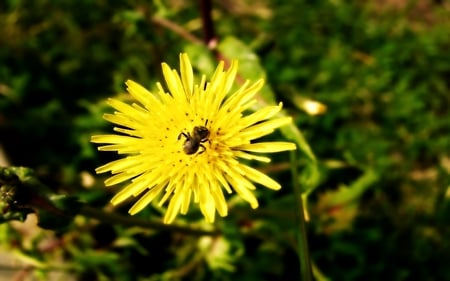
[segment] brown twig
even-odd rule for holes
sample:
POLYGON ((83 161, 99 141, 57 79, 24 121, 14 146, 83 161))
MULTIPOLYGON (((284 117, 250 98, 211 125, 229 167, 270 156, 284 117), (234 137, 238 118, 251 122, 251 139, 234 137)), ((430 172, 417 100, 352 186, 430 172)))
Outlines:
POLYGON ((164 18, 162 18, 158 16, 153 16, 151 19, 152 22, 158 25, 165 27, 170 30, 176 33, 187 40, 192 42, 196 44, 203 44, 203 41, 190 33, 185 29, 179 25, 175 23, 164 18))
POLYGON ((211 0, 200 0, 200 8, 202 23, 204 38, 204 42, 210 49, 214 49, 217 43, 217 39, 214 32, 214 27, 212 17, 212 7, 211 0))

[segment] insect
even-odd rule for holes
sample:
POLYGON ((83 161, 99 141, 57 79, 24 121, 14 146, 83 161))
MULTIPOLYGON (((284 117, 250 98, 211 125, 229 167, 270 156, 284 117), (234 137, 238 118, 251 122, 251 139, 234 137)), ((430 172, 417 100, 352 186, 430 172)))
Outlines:
POLYGON ((200 148, 203 150, 200 150, 199 154, 203 153, 206 149, 206 148, 202 143, 208 142, 208 138, 210 134, 210 131, 205 127, 207 122, 206 120, 205 126, 198 126, 194 127, 192 134, 183 132, 179 134, 178 139, 179 140, 183 135, 186 139, 184 143, 183 148, 184 152, 188 155, 195 154, 200 148))

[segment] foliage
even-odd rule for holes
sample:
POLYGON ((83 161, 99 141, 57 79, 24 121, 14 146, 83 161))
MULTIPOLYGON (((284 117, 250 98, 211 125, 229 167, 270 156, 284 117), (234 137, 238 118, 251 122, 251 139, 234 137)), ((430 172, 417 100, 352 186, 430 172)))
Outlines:
MULTIPOLYGON (((0 5, 0 163, 31 168, 47 190, 34 192, 54 198, 50 205, 80 214, 58 226, 46 224, 52 231, 41 229, 42 221, 11 222, 0 226, 0 239, 3 250, 12 252, 24 267, 14 268, 45 280, 53 276, 73 276, 80 280, 295 280, 299 275, 296 236, 295 208, 288 156, 282 153, 261 169, 284 185, 280 192, 259 191, 260 208, 253 212, 234 197, 229 197, 230 215, 208 226, 196 212, 178 219, 178 228, 165 228, 157 223, 153 227, 123 223, 124 216, 114 217, 120 223, 99 219, 79 206, 79 201, 90 207, 125 216, 128 204, 113 209, 108 202, 118 188, 105 189, 102 176, 92 175, 95 167, 114 159, 115 155, 99 154, 89 140, 91 135, 111 130, 101 116, 106 110, 105 97, 123 96, 125 80, 132 79, 150 88, 161 78, 161 61, 176 66, 179 52, 188 51, 198 72, 211 73, 217 57, 242 59, 242 77, 266 78, 267 85, 262 94, 262 102, 284 101, 285 114, 295 117, 296 126, 271 138, 293 137, 302 149, 300 181, 305 189, 304 197, 309 212, 308 235, 314 274, 317 280, 450 280, 446 264, 450 257, 450 181, 450 142, 449 79, 450 75, 449 6, 445 1, 303 1, 215 1, 213 12, 214 26, 220 43, 214 52, 202 45, 202 27, 199 6, 191 1, 95 1, 5 0, 0 5), (205 231, 220 229, 207 235, 184 231, 184 226, 205 231), (308 111, 307 100, 322 106, 319 112, 308 111)), ((155 205, 148 208, 136 218, 156 223, 165 211, 155 205)), ((14 211, 8 219, 24 219, 24 213, 14 211)), ((25 215, 37 209, 27 206, 25 215)), ((2 197, 11 195, 2 188, 2 197)))

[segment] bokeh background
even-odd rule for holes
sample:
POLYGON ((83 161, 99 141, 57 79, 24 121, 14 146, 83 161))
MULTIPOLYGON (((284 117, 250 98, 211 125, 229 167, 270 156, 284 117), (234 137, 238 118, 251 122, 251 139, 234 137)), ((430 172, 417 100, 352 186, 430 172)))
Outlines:
MULTIPOLYGON (((308 194, 308 231, 309 245, 315 280, 450 280, 450 48, 450 2, 443 0, 318 1, 233 0, 213 2, 212 16, 217 37, 227 58, 242 57, 242 52, 255 54, 254 69, 263 70, 268 85, 304 135, 317 159, 318 173, 308 194)), ((118 188, 103 188, 104 176, 94 176, 94 168, 115 158, 113 154, 99 153, 89 141, 91 135, 112 130, 101 114, 110 111, 105 104, 106 97, 124 97, 124 81, 132 79, 150 88, 161 78, 160 62, 178 67, 178 53, 188 51, 198 71, 210 73, 215 63, 213 53, 202 45, 203 30, 199 5, 196 1, 86 0, 1 0, 0 5, 0 159, 2 165, 26 166, 35 170, 38 177, 57 194, 71 194, 95 208, 112 210, 108 202, 118 188)), ((77 216, 71 226, 59 231, 42 230, 31 217, 24 223, 13 222, 0 225, 0 238, 3 255, 0 271, 1 280, 97 280, 299 280, 299 272, 295 242, 296 225, 288 155, 280 154, 261 169, 284 184, 280 192, 260 190, 261 209, 254 211, 244 205, 216 223, 225 233, 217 237, 199 236, 139 227, 123 226, 77 216)), ((179 219, 180 223, 202 225, 202 219, 195 212, 179 219)), ((161 219, 161 212, 149 207, 139 218, 161 219)), ((115 209, 117 213, 126 213, 126 205, 115 209)))

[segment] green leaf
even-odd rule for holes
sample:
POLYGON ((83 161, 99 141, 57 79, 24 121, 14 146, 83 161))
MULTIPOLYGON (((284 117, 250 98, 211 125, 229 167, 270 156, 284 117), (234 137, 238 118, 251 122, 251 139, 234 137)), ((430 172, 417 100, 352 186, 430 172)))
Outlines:
POLYGON ((370 187, 378 180, 378 175, 373 169, 367 169, 364 174, 349 186, 342 187, 337 190, 333 192, 333 196, 327 201, 328 206, 333 206, 345 204, 349 203, 357 199, 370 187))
POLYGON ((0 207, 2 211, 0 218, 0 223, 12 220, 24 221, 28 213, 36 213, 39 221, 38 225, 43 228, 55 230, 60 230, 66 227, 72 222, 73 218, 80 210, 81 204, 76 197, 61 195, 54 195, 48 187, 39 181, 32 169, 21 167, 12 167, 0 168, 0 198, 1 196, 0 207))
POLYGON ((184 49, 188 55, 192 65, 195 69, 209 77, 213 74, 214 71, 217 66, 217 62, 213 56, 210 51, 206 46, 197 44, 189 44, 184 49))
MULTIPOLYGON (((258 56, 254 53, 252 49, 236 38, 234 37, 226 37, 219 43, 218 48, 220 52, 226 59, 230 60, 235 59, 239 61, 239 74, 244 81, 248 79, 253 82, 262 79, 266 80, 267 75, 264 69, 261 65, 258 56)), ((260 94, 265 104, 270 104, 272 105, 277 104, 275 96, 270 86, 266 84, 260 92, 260 94)))

